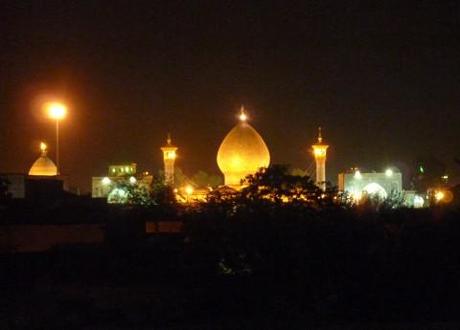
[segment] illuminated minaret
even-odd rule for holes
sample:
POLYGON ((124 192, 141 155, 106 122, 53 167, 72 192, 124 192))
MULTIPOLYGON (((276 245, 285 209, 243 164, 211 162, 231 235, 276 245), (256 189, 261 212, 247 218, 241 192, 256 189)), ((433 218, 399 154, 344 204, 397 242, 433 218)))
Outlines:
POLYGON ((176 151, 178 148, 173 145, 171 139, 170 134, 168 134, 167 141, 167 145, 161 148, 163 152, 164 160, 164 176, 165 184, 170 186, 174 185, 174 165, 176 157, 176 151))
POLYGON ((315 158, 316 164, 316 184, 324 191, 326 188, 326 157, 328 145, 324 144, 321 131, 321 126, 318 129, 318 140, 316 144, 312 145, 313 150, 313 154, 315 158))

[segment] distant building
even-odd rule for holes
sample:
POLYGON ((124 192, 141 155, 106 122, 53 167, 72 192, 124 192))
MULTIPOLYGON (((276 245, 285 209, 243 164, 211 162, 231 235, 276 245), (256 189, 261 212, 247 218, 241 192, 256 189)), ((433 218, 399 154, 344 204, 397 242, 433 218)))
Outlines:
POLYGON ((38 159, 34 162, 29 170, 28 174, 18 173, 6 173, 0 174, 0 177, 7 181, 8 193, 12 199, 24 199, 47 202, 51 201, 63 196, 67 187, 67 181, 65 176, 58 175, 57 167, 53 161, 47 156, 47 145, 43 141, 40 145, 40 149, 41 153, 38 159))
POLYGON ((129 163, 131 164, 110 165, 108 169, 108 175, 103 177, 92 177, 92 198, 107 198, 109 202, 122 199, 124 194, 126 193, 122 188, 123 185, 136 185, 142 187, 144 187, 149 190, 154 177, 147 172, 137 173, 137 167, 136 163, 129 163), (117 198, 110 198, 115 197, 117 198))
POLYGON ((384 172, 374 172, 362 173, 358 170, 348 173, 340 173, 338 176, 338 185, 339 191, 346 192, 357 202, 365 195, 370 195, 385 199, 390 196, 396 196, 401 195, 403 191, 402 186, 402 174, 398 171, 391 169, 389 169, 384 172))

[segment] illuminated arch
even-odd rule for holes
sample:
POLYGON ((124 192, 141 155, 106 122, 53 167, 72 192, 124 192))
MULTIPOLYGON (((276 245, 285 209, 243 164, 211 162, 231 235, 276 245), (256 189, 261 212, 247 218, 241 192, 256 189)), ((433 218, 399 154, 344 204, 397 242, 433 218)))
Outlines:
POLYGON ((382 199, 386 199, 388 196, 387 192, 386 191, 380 184, 373 182, 368 184, 362 189, 369 195, 372 196, 377 196, 382 199))

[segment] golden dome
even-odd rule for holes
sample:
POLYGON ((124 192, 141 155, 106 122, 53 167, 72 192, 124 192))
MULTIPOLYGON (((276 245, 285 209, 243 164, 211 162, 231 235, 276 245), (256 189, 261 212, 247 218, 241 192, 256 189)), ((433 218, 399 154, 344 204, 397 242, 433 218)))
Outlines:
POLYGON ((226 136, 220 145, 217 156, 217 163, 225 178, 225 185, 232 186, 238 186, 244 178, 248 175, 256 173, 262 167, 268 167, 270 162, 270 156, 269 151, 263 139, 253 127, 246 122, 247 117, 242 109, 240 117, 240 123, 233 128, 226 136))
POLYGON ((57 174, 57 167, 51 159, 47 157, 47 149, 46 144, 42 143, 41 143, 40 147, 41 151, 41 156, 36 160, 32 166, 29 171, 29 175, 34 176, 56 176, 57 174))

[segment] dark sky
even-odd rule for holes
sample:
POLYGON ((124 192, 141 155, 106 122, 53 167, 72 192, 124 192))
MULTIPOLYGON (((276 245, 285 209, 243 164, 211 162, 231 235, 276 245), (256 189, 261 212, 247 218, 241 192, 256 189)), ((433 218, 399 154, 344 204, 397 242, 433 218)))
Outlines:
POLYGON ((64 173, 70 174, 73 183, 88 190, 91 176, 104 174, 109 163, 136 161, 142 169, 155 170, 161 166, 160 148, 169 130, 179 148, 178 165, 189 175, 200 169, 218 173, 215 157, 219 143, 236 121, 235 115, 242 103, 247 107, 253 125, 265 139, 275 163, 286 163, 305 168, 312 162, 307 148, 315 139, 317 126, 323 126, 326 139, 330 144, 328 170, 330 179, 334 180, 339 170, 355 165, 378 170, 391 163, 407 169, 420 155, 433 155, 446 162, 451 173, 459 170, 451 159, 460 155, 460 37, 460 10, 454 1, 303 1, 296 5, 292 2, 250 1, 237 2, 223 1, 2 1, 0 6, 0 172, 25 172, 36 158, 38 141, 45 140, 54 145, 54 126, 39 114, 39 101, 52 97, 63 100, 70 105, 70 116, 62 123, 61 158, 64 173))

